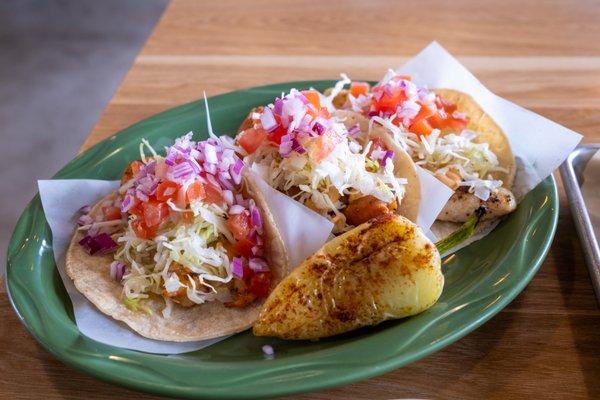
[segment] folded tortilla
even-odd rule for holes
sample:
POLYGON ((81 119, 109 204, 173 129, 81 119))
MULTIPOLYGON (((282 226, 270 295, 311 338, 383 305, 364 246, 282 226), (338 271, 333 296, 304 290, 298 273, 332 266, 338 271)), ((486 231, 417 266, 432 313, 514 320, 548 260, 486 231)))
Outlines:
MULTIPOLYGON (((76 288, 103 313, 126 324, 137 333, 150 339, 181 342, 203 340, 233 334, 250 328, 258 316, 263 300, 258 300, 244 308, 229 308, 217 300, 211 301, 188 308, 173 303, 171 315, 166 319, 161 312, 166 305, 162 296, 152 295, 142 303, 146 311, 129 309, 122 301, 122 284, 110 278, 110 264, 114 259, 112 254, 100 256, 88 254, 78 242, 84 237, 84 233, 77 231, 73 237, 66 255, 66 271, 74 282, 76 288)), ((281 236, 267 205, 250 175, 244 175, 245 194, 252 198, 261 212, 265 234, 265 256, 272 274, 272 289, 288 273, 288 263, 281 236)), ((114 192, 96 204, 89 213, 93 217, 102 213, 101 205, 105 200, 114 199, 118 193, 114 192)))

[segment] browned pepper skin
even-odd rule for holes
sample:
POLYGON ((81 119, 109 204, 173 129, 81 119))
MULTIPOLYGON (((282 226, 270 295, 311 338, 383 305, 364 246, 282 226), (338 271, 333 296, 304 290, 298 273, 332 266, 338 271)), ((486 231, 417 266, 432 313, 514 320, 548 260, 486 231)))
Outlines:
POLYGON ((253 329, 256 336, 272 336, 291 340, 317 339, 342 333, 364 326, 377 324, 387 319, 400 318, 419 313, 430 307, 436 302, 442 291, 444 279, 441 269, 440 255, 435 246, 420 230, 416 225, 402 217, 389 213, 375 218, 330 241, 291 272, 273 291, 268 298, 253 329))

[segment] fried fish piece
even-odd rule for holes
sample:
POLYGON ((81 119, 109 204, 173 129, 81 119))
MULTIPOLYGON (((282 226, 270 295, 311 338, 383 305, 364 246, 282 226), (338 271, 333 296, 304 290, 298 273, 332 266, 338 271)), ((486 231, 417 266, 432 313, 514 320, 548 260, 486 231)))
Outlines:
POLYGON ((271 336, 286 339, 317 339, 335 335, 365 326, 377 324, 389 319, 401 318, 417 314, 431 307, 438 299, 442 291, 444 280, 441 270, 440 256, 436 247, 415 224, 403 217, 389 213, 373 219, 332 240, 307 259, 277 286, 267 299, 253 328, 254 334, 258 336, 271 336))
POLYGON ((481 200, 473 194, 468 192, 464 187, 456 191, 451 197, 438 216, 438 220, 458 223, 462 223, 468 220, 471 215, 478 209, 483 206, 486 210, 486 214, 482 217, 482 221, 498 218, 510 213, 516 209, 517 204, 514 194, 508 189, 501 187, 492 192, 487 200, 481 200))

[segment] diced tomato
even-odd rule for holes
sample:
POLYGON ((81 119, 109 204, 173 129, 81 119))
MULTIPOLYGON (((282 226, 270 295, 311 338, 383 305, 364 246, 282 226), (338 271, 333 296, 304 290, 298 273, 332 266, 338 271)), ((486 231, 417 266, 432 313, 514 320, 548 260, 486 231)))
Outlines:
POLYGON ((181 186, 179 190, 178 190, 176 198, 174 200, 175 205, 179 208, 183 208, 182 209, 186 208, 187 204, 187 199, 186 190, 182 187, 181 186))
POLYGON ((318 162, 328 157, 335 148, 342 140, 336 132, 332 130, 328 130, 322 135, 316 139, 314 149, 312 154, 314 159, 318 162))
POLYGON ((186 197, 187 203, 191 203, 195 201, 204 199, 206 196, 204 185, 200 181, 196 180, 188 186, 186 193, 186 197))
POLYGON ((414 133, 418 135, 423 135, 427 136, 427 135, 431 134, 432 130, 431 126, 429 124, 426 120, 421 120, 417 122, 410 125, 409 130, 409 131, 414 133))
POLYGON ((434 115, 437 111, 435 105, 432 105, 418 101, 417 104, 419 104, 421 107, 417 115, 412 119, 411 123, 413 124, 423 119, 426 119, 434 115))
POLYGON ((104 220, 107 221, 116 220, 121 219, 121 211, 119 207, 111 206, 105 206, 107 207, 102 207, 102 211, 104 216, 104 220))
POLYGON ((166 203, 149 200, 148 202, 142 203, 143 217, 144 223, 147 227, 152 228, 157 227, 161 223, 169 216, 170 210, 169 206, 166 203))
POLYGON ((403 90, 398 90, 392 95, 385 93, 383 94, 380 99, 374 102, 375 107, 376 111, 380 111, 388 113, 395 113, 397 108, 399 104, 407 99, 406 95, 403 90))
POLYGON ((156 195, 157 200, 162 201, 173 200, 177 197, 180 185, 174 182, 170 181, 164 181, 159 184, 157 188, 156 195))
POLYGON ((306 91, 302 91, 302 93, 313 106, 314 106, 315 110, 319 110, 321 108, 320 101, 319 93, 317 91, 313 90, 304 90, 306 91))
POLYGON ((325 107, 321 107, 319 112, 319 116, 320 116, 326 119, 330 118, 331 115, 330 114, 329 110, 325 107))
POLYGON ((366 82, 352 82, 350 88, 350 93, 356 98, 361 95, 367 95, 370 89, 370 85, 366 82))
POLYGON ((253 256, 252 252, 252 248, 255 244, 247 238, 243 238, 243 239, 238 240, 234 247, 236 252, 241 255, 247 258, 251 257, 253 256))
POLYGON ((265 298, 269 293, 271 276, 270 272, 255 272, 251 277, 248 287, 249 291, 259 298, 265 298))
POLYGON ((438 111, 433 115, 428 118, 427 121, 432 128, 437 129, 442 129, 446 126, 447 120, 447 114, 443 111, 438 111))
POLYGON ((275 130, 268 134, 268 140, 279 145, 281 142, 281 138, 287 134, 287 129, 283 128, 280 124, 275 130))
POLYGON ((206 193, 205 200, 206 202, 219 205, 223 204, 224 199, 222 193, 221 188, 218 187, 210 183, 208 183, 204 185, 205 195, 206 193))
POLYGON ((227 225, 233 234, 236 240, 240 240, 246 238, 250 235, 252 227, 249 212, 245 211, 239 214, 231 215, 227 221, 227 225))
POLYGON ((267 133, 264 129, 260 128, 250 128, 240 133, 237 140, 241 147, 249 154, 253 154, 256 150, 267 137, 267 133))
POLYGON ((458 117, 454 114, 448 118, 447 125, 447 126, 451 131, 456 132, 460 132, 465 129, 468 123, 468 118, 458 117))
POLYGON ((133 215, 142 216, 143 214, 142 203, 136 200, 136 204, 129 209, 128 212, 133 215))
POLYGON ((152 227, 148 227, 143 220, 138 218, 132 222, 132 227, 137 237, 144 239, 151 239, 155 237, 156 233, 156 228, 152 227))

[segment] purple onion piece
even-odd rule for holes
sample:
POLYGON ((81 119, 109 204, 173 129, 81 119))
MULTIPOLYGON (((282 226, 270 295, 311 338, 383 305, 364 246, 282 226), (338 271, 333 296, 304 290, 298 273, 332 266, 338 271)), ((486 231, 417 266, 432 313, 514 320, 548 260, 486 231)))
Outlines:
POLYGON ((273 130, 277 128, 278 124, 274 116, 272 111, 269 107, 265 107, 262 112, 260 116, 260 119, 262 127, 268 132, 272 132, 273 130))
POLYGON ((101 233, 95 236, 87 235, 78 243, 91 255, 97 254, 99 255, 108 253, 116 250, 118 246, 116 242, 106 233, 101 233))
POLYGON ((239 278, 243 278, 243 263, 241 258, 239 257, 233 257, 231 265, 231 271, 234 276, 239 278))

